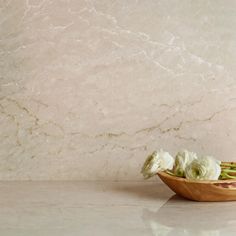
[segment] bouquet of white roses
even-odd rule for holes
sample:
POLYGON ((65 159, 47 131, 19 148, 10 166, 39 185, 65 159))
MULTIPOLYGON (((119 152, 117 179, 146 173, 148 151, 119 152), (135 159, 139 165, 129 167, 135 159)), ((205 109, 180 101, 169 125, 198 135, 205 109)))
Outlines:
POLYGON ((169 174, 180 177, 193 180, 207 180, 230 179, 236 179, 236 163, 221 162, 210 156, 202 156, 198 157, 196 153, 185 150, 178 152, 174 158, 167 152, 162 150, 156 151, 149 155, 143 165, 141 172, 146 180, 147 179, 155 175, 160 171, 164 171, 169 174))

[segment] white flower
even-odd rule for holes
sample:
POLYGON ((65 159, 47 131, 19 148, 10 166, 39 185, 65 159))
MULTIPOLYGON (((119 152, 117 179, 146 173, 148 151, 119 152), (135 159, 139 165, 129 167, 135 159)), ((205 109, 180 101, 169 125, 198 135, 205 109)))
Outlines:
POLYGON ((185 177, 185 171, 186 167, 194 160, 198 158, 197 157, 196 153, 187 151, 188 150, 185 150, 178 152, 175 159, 175 163, 174 165, 173 172, 176 176, 185 177))
POLYGON ((147 179, 157 174, 157 172, 169 169, 171 170, 173 168, 174 160, 174 159, 169 153, 162 150, 158 151, 156 151, 152 153, 152 154, 148 156, 142 168, 141 172, 143 175, 145 179, 147 179))
POLYGON ((220 161, 216 160, 212 157, 208 156, 205 156, 194 160, 186 167, 185 174, 187 179, 196 180, 218 180, 219 177, 221 173, 220 161))

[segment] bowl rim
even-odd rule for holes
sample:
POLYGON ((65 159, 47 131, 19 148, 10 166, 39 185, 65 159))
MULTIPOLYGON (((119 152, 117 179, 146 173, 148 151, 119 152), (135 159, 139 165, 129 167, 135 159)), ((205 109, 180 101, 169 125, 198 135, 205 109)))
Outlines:
POLYGON ((236 183, 236 179, 217 180, 190 180, 182 177, 174 176, 173 176, 169 174, 164 171, 160 171, 157 173, 159 177, 162 176, 166 178, 167 178, 181 182, 194 183, 208 184, 223 183, 236 183))

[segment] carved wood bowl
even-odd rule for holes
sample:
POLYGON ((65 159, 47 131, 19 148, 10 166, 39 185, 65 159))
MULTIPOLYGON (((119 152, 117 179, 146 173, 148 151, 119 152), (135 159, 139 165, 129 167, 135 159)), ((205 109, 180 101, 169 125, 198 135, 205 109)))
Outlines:
POLYGON ((159 172, 158 175, 165 184, 177 194, 187 199, 197 201, 213 202, 222 201, 236 201, 236 179, 208 181, 197 181, 189 180, 185 178, 178 177, 170 175, 164 172, 159 172))

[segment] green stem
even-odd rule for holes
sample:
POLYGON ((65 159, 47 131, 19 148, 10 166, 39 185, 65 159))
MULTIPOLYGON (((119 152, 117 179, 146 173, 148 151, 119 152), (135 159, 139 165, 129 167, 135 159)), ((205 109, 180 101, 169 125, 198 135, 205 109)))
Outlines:
POLYGON ((230 169, 222 169, 222 172, 229 173, 236 173, 236 170, 230 169))
POLYGON ((166 173, 170 175, 174 176, 176 175, 172 172, 168 170, 165 170, 165 174, 166 173))
POLYGON ((228 173, 223 173, 223 175, 221 175, 221 178, 224 179, 236 179, 236 176, 232 176, 227 174, 228 173))
POLYGON ((236 163, 230 163, 222 162, 221 165, 221 167, 229 167, 236 168, 236 163))

